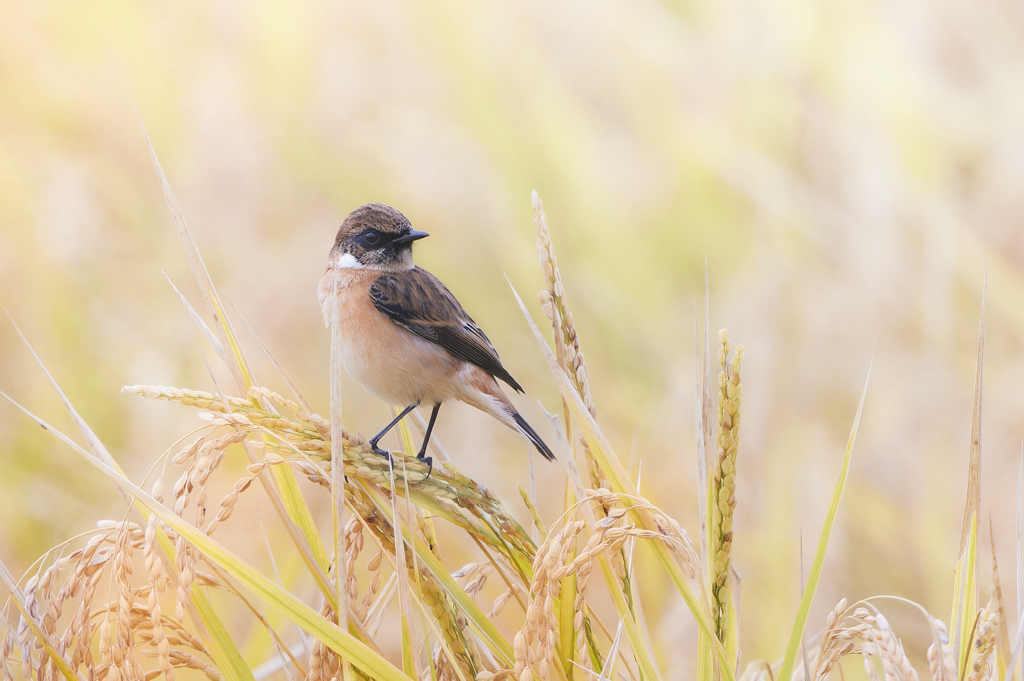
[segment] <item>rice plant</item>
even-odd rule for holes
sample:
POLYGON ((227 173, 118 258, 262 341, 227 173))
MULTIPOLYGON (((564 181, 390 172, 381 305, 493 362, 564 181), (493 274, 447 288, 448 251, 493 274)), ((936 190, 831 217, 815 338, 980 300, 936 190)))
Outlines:
MULTIPOLYGON (((490 679, 656 679, 680 674, 659 666, 640 604, 637 561, 649 561, 663 571, 698 626, 697 674, 701 680, 838 678, 842 657, 860 657, 867 679, 916 679, 920 677, 882 611, 893 596, 838 603, 823 623, 807 622, 848 475, 867 384, 857 410, 788 645, 777 661, 744 660, 739 645, 740 626, 776 626, 742 614, 731 556, 734 511, 744 498, 734 481, 743 457, 740 438, 743 352, 723 329, 712 352, 705 309, 703 355, 696 383, 696 454, 702 481, 693 494, 701 522, 692 535, 643 494, 602 432, 584 358, 541 201, 533 194, 534 220, 543 285, 539 305, 551 323, 550 345, 515 294, 562 396, 561 415, 550 420, 566 478, 563 514, 544 519, 524 493, 536 531, 522 527, 505 502, 440 456, 432 472, 416 458, 408 429, 403 429, 404 450, 384 459, 342 424, 337 385, 329 415, 320 415, 281 370, 287 396, 257 382, 154 154, 155 165, 210 317, 189 310, 236 382, 215 392, 134 384, 123 392, 199 411, 205 424, 162 455, 155 453, 148 486, 131 481, 53 381, 79 431, 84 447, 27 411, 26 415, 109 478, 125 499, 124 517, 97 522, 96 529, 54 548, 18 579, 0 563, 1 580, 10 593, 0 619, 0 663, 6 680, 64 678, 112 681, 203 674, 210 679, 438 679, 468 681, 490 679), (299 555, 305 572, 288 580, 262 572, 218 542, 218 529, 241 520, 234 513, 242 495, 262 495, 273 508, 291 543, 273 548, 299 555), (480 561, 459 567, 446 562, 438 524, 454 527, 479 553, 480 561), (242 618, 264 626, 269 644, 257 653, 241 650, 227 623, 242 618), (212 481, 229 475, 228 457, 243 458, 246 471, 220 499, 211 495, 212 481), (312 494, 331 499, 331 534, 319 531, 311 510, 312 494), (501 585, 497 599, 485 604, 480 596, 487 581, 501 585), (499 626, 498 616, 511 610, 515 626, 499 626)), ((916 604, 935 641, 927 652, 928 674, 940 681, 1010 677, 1022 637, 1012 652, 996 574, 991 598, 981 599, 978 530, 983 317, 979 343, 971 474, 961 550, 953 585, 955 605, 948 626, 916 604)))

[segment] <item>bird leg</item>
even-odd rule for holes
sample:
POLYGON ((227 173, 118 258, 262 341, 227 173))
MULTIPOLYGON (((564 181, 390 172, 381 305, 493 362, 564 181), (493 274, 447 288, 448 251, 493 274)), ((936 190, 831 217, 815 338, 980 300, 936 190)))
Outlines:
POLYGON ((409 413, 419 405, 418 401, 407 407, 400 413, 386 426, 379 433, 368 441, 371 446, 373 451, 378 454, 386 457, 390 456, 388 452, 378 447, 378 441, 406 416, 409 413))
POLYGON ((417 458, 427 463, 432 471, 432 457, 427 457, 426 453, 432 430, 434 426, 441 405, 440 401, 434 405, 425 433, 425 435, 419 454, 418 452, 417 458))

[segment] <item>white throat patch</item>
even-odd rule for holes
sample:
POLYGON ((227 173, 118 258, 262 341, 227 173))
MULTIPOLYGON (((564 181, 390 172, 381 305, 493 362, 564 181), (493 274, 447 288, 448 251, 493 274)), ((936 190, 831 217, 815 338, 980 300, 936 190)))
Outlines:
POLYGON ((361 263, 350 253, 346 253, 335 259, 335 268, 340 269, 362 269, 366 267, 361 263))

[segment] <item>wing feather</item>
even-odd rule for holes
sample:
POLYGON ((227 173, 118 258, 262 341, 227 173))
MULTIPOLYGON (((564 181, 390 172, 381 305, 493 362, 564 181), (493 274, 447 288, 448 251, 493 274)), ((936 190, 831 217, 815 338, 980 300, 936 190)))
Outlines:
POLYGON ((477 366, 506 383, 518 392, 523 392, 522 388, 503 366, 495 349, 483 332, 468 315, 451 292, 435 277, 425 270, 416 267, 406 271, 381 275, 370 288, 371 299, 377 309, 395 323, 415 334, 445 349, 456 357, 477 366))

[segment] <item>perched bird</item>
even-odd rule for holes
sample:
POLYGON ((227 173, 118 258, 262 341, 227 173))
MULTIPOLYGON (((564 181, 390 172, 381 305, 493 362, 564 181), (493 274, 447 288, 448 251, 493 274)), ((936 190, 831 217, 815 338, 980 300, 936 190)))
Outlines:
POLYGON ((412 243, 429 235, 413 229, 408 219, 400 212, 384 204, 368 204, 355 209, 341 224, 317 292, 326 323, 329 328, 337 296, 341 341, 341 360, 348 374, 378 399, 404 410, 369 441, 375 453, 387 455, 378 445, 379 440, 405 416, 420 404, 433 407, 418 458, 433 466, 425 451, 442 402, 454 398, 480 409, 526 437, 547 460, 555 456, 502 391, 496 378, 520 393, 523 389, 503 366, 491 342, 437 277, 412 263, 412 243))

